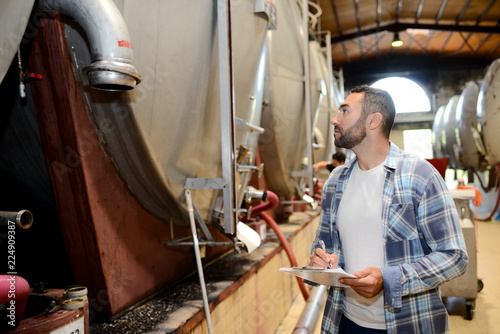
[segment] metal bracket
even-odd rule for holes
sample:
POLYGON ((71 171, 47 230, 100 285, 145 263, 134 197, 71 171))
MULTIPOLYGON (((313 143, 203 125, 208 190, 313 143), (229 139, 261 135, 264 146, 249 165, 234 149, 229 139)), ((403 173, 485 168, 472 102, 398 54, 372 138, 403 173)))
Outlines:
POLYGON ((226 188, 227 184, 222 178, 187 178, 186 181, 185 185, 185 189, 222 189, 226 188))
MULTIPOLYGON (((317 210, 317 204, 313 197, 303 192, 302 187, 304 184, 303 180, 297 181, 297 178, 308 177, 311 181, 312 177, 313 176, 309 176, 309 172, 308 170, 305 170, 301 171, 293 171, 292 174, 293 179, 297 192, 302 200, 300 201, 282 201, 281 204, 305 203, 309 204, 313 210, 317 210)), ((310 187, 310 192, 313 193, 315 189, 311 188, 310 187)))
MULTIPOLYGON (((188 211, 192 209, 194 217, 206 238, 206 241, 197 240, 197 244, 201 246, 227 246, 240 245, 236 242, 216 242, 210 232, 206 224, 200 214, 191 196, 189 189, 220 189, 224 187, 224 182, 220 179, 188 178, 185 185, 186 191, 186 201, 188 201, 188 192, 189 194, 188 211)), ((194 246, 196 241, 183 241, 172 240, 162 242, 168 246, 194 246)))

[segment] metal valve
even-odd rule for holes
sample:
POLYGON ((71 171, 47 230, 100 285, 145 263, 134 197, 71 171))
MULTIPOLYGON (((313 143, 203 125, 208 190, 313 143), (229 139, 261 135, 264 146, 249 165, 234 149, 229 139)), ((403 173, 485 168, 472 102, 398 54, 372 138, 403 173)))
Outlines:
POLYGON ((245 200, 249 203, 254 200, 259 200, 266 201, 267 197, 267 191, 263 190, 259 190, 251 186, 248 186, 245 193, 245 200))
POLYGON ((243 165, 238 165, 237 168, 238 172, 258 172, 258 177, 260 178, 263 172, 264 167, 264 163, 261 163, 259 167, 255 166, 243 165))

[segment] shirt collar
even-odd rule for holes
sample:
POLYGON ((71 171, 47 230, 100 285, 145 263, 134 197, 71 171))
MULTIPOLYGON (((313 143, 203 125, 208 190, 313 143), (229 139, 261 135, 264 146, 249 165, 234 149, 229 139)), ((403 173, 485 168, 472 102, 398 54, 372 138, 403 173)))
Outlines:
POLYGON ((390 149, 388 153, 387 157, 384 163, 384 165, 387 169, 391 170, 395 170, 397 166, 398 162, 399 153, 400 149, 391 141, 390 142, 390 149))
MULTIPOLYGON (((390 145, 390 149, 384 163, 385 168, 389 171, 392 171, 396 169, 398 161, 399 153, 400 150, 397 145, 396 145, 391 141, 389 141, 390 145)), ((347 175, 349 171, 350 171, 357 160, 357 156, 355 158, 343 165, 336 167, 338 168, 342 168, 341 174, 343 175, 347 175)))

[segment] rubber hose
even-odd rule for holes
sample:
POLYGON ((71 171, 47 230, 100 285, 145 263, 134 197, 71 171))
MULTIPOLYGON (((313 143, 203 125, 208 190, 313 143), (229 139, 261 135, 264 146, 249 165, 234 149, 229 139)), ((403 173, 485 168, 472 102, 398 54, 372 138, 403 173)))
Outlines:
MULTIPOLYGON (((260 212, 269 210, 274 208, 278 206, 279 202, 279 200, 278 196, 274 193, 270 191, 267 191, 267 202, 260 204, 256 206, 252 209, 251 217, 253 217, 257 216, 260 212)), ((241 216, 240 221, 245 222, 247 221, 247 215, 245 214, 241 216)))

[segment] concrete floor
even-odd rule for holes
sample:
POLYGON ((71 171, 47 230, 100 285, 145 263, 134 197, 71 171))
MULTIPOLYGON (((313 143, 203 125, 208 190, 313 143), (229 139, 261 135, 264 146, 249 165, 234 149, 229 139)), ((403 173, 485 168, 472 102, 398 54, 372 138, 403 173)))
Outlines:
MULTIPOLYGON (((500 270, 498 266, 500 255, 500 222, 496 221, 490 222, 476 222, 477 244, 478 251, 477 255, 478 269, 478 278, 482 279, 485 288, 477 296, 474 316, 472 320, 465 320, 466 307, 464 298, 448 297, 446 301, 447 308, 450 315, 450 334, 489 334, 500 333, 500 325, 498 322, 498 316, 500 313, 500 283, 500 270)), ((275 334, 288 334, 292 333, 304 307, 305 302, 300 294, 295 299, 287 315, 282 322, 275 334)), ((320 334, 319 322, 313 334, 320 334)))

